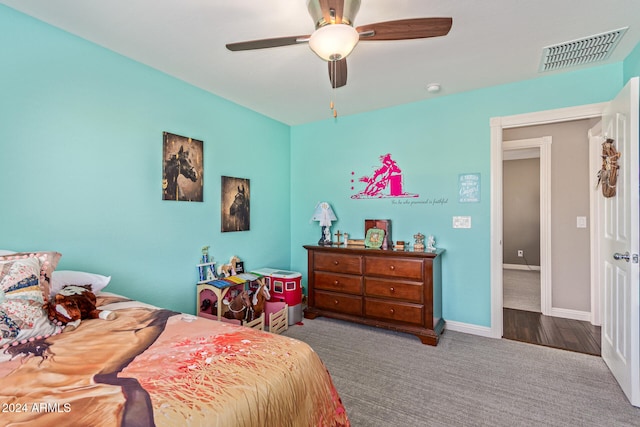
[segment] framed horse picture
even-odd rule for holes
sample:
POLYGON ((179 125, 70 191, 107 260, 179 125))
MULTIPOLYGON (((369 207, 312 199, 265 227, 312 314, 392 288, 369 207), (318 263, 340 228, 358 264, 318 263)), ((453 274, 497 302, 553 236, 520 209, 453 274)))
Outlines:
POLYGON ((221 232, 246 231, 250 229, 250 183, 249 179, 238 178, 221 176, 221 232))
POLYGON ((163 177, 162 181, 163 195, 163 200, 186 201, 192 201, 203 202, 203 141, 198 140, 165 132, 163 132, 163 177))

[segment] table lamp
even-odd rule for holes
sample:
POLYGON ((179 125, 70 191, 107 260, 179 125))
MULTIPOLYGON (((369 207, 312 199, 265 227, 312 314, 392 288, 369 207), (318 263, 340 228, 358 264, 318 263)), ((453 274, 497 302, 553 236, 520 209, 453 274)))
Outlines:
POLYGON ((318 241, 318 245, 323 246, 328 246, 332 245, 330 227, 333 221, 338 220, 334 213, 330 205, 326 202, 319 202, 316 206, 311 221, 319 221, 322 230, 322 234, 320 240, 318 241))

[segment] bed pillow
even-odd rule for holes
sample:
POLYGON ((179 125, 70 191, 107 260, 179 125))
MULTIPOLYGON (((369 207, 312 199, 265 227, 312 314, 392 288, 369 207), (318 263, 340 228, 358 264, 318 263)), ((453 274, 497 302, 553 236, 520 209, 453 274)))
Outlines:
POLYGON ((78 271, 59 270, 53 272, 52 276, 50 293, 50 297, 52 297, 59 292, 64 286, 71 285, 81 286, 89 284, 91 285, 91 290, 96 294, 99 292, 109 284, 111 276, 105 276, 93 273, 78 271))
POLYGON ((43 295, 43 299, 48 300, 50 293, 50 281, 52 274, 56 267, 62 255, 60 253, 52 251, 41 252, 25 252, 9 254, 9 255, 0 256, 0 262, 10 260, 33 258, 39 259, 40 265, 40 273, 39 278, 40 286, 43 295))
POLYGON ((60 332, 62 329, 49 321, 47 314, 43 308, 44 301, 40 285, 41 264, 39 259, 34 256, 21 259, 0 261, 0 349, 23 344, 38 338, 43 338, 60 332))
POLYGON ((17 252, 14 251, 8 250, 1 250, 0 248, 0 256, 13 254, 17 252))

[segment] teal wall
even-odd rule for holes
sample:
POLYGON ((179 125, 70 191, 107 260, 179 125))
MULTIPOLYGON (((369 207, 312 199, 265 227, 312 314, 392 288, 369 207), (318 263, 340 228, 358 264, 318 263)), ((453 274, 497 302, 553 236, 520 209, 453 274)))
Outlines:
POLYGON ((631 78, 636 76, 640 76, 640 42, 625 59, 623 63, 624 65, 624 81, 626 82, 631 78))
POLYGON ((309 220, 317 201, 330 201, 339 219, 332 228, 363 239, 365 218, 391 218, 394 240, 413 240, 414 233, 434 234, 438 246, 447 249, 443 257, 444 318, 481 326, 490 326, 490 118, 611 100, 629 77, 640 74, 640 47, 623 62, 428 100, 363 114, 289 127, 0 5, 0 94, 0 248, 17 250, 52 249, 62 252, 61 269, 81 269, 114 276, 108 290, 180 311, 195 311, 195 267, 202 245, 210 245, 216 261, 225 261, 234 253, 244 259, 248 268, 268 266, 298 270, 306 277, 306 254, 301 245, 317 242, 321 230, 309 220), (204 203, 161 201, 162 131, 204 140, 204 203), (357 178, 371 174, 385 153, 390 153, 404 172, 404 191, 420 194, 414 205, 401 203, 412 199, 355 200, 350 197, 364 186, 357 178), (220 233, 220 179, 224 175, 251 179, 251 232, 220 233), (458 174, 478 172, 481 176, 481 202, 458 203, 458 174), (472 229, 452 229, 452 216, 472 216, 472 229), (436 199, 446 203, 428 204, 436 199))
POLYGON ((490 278, 490 118, 606 101, 611 99, 622 87, 622 64, 614 64, 573 72, 546 76, 536 79, 448 96, 354 116, 345 117, 294 127, 292 131, 291 207, 292 229, 292 269, 306 272, 306 253, 301 245, 316 242, 319 237, 318 224, 309 222, 315 202, 323 199, 332 205, 338 218, 331 230, 347 231, 354 238, 364 238, 364 220, 368 218, 392 219, 392 239, 413 241, 412 236, 418 232, 435 235, 437 246, 446 249, 443 259, 443 310, 445 319, 482 326, 490 326, 491 305, 490 278), (447 204, 402 204, 403 199, 351 199, 353 184, 360 191, 363 185, 356 178, 370 174, 379 163, 378 156, 390 152, 404 173, 404 191, 420 194, 419 201, 446 199, 447 204), (481 201, 477 203, 460 203, 458 197, 458 175, 465 173, 481 173, 481 201), (472 229, 452 229, 453 216, 472 216, 472 229), (313 164, 301 160, 315 158, 313 164))
POLYGON ((196 268, 202 245, 209 245, 216 261, 227 261, 231 255, 240 255, 248 268, 290 265, 289 194, 289 127, 215 96, 176 79, 0 5, 0 94, 0 249, 27 250, 57 250, 63 254, 58 269, 79 269, 113 276, 108 290, 180 311, 194 312, 196 268), (204 203, 161 201, 163 130, 204 141, 204 203), (251 179, 251 230, 247 232, 220 233, 220 182, 223 175, 251 179))

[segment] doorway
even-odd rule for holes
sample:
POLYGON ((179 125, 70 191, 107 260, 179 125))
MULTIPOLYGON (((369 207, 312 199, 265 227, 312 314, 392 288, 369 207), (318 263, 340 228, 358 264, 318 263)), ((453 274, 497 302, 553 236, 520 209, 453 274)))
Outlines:
MULTIPOLYGON (((492 260, 491 276, 492 290, 492 321, 491 334, 496 338, 501 338, 503 334, 503 255, 504 246, 503 225, 503 173, 502 169, 504 137, 512 129, 567 122, 585 119, 600 118, 605 104, 593 104, 585 106, 514 116, 495 118, 491 120, 492 145, 491 149, 492 163, 492 240, 491 244, 492 260)), ((551 289, 546 294, 546 301, 541 300, 541 310, 549 315, 576 320, 590 321, 592 314, 588 296, 586 309, 584 302, 580 302, 583 306, 565 308, 561 305, 554 304, 554 300, 562 302, 563 294, 551 289), (557 292, 552 296, 552 290, 557 292)), ((545 251, 551 250, 551 244, 545 244, 541 243, 541 276, 544 276, 545 251)), ((586 271, 587 288, 593 285, 590 271, 586 271)), ((551 258, 547 258, 547 273, 551 274, 552 267, 551 258)), ((582 183, 587 189, 590 183, 584 182, 582 183)), ((545 293, 541 291, 541 299, 545 298, 545 293)), ((588 216, 589 211, 588 206, 584 216, 588 216)), ((550 276, 546 286, 551 286, 550 276)), ((571 227, 576 227, 575 221, 571 227)), ((549 205, 543 209, 550 209, 549 205)), ((589 159, 584 159, 587 164, 589 159)), ((588 250, 589 244, 585 244, 588 250)))
POLYGON ((546 136, 527 139, 507 140, 506 134, 503 143, 503 277, 503 307, 541 313, 547 315, 551 314, 551 153, 552 136, 546 136))
MULTIPOLYGON (((553 216, 551 212, 551 150, 553 138, 549 136, 518 140, 510 140, 511 134, 521 132, 517 130, 505 132, 503 146, 503 338, 595 355, 600 355, 600 328, 588 322, 553 316, 551 262, 553 258, 551 228, 553 216)), ((591 126, 590 121, 582 127, 566 124, 541 126, 528 132, 538 133, 548 130, 559 137, 559 143, 568 143, 561 132, 552 129, 559 127, 572 128, 564 132, 576 133, 583 142, 582 150, 586 156, 590 150, 586 140, 586 127, 591 126)), ((588 199, 589 195, 586 190, 584 198, 588 199)), ((588 253, 583 253, 584 258, 588 258, 588 253)), ((583 170, 583 175, 589 175, 583 170)), ((585 288, 584 293, 590 291, 585 288)))
POLYGON ((503 130, 503 337, 531 343, 598 355, 600 351, 599 328, 582 319, 590 319, 590 234, 588 225, 590 198, 589 140, 587 134, 595 118, 554 123, 503 130), (521 136, 537 138, 511 140, 521 136))

